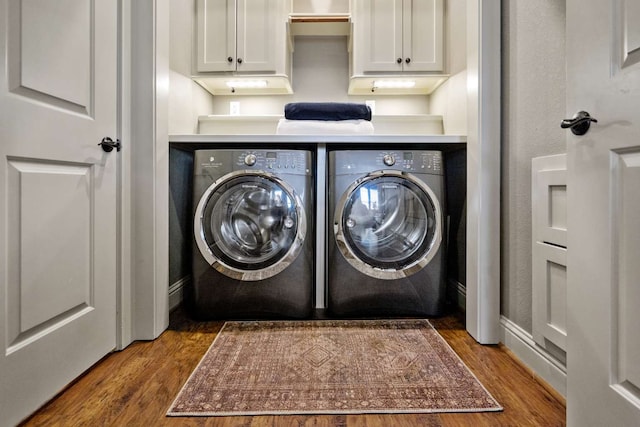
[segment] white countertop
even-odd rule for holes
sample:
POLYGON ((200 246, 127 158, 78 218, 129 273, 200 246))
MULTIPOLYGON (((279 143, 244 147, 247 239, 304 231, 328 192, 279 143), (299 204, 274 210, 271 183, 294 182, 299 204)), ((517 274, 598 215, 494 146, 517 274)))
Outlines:
POLYGON ((350 144, 401 143, 421 144, 466 143, 467 139, 466 135, 221 135, 199 134, 185 134, 181 135, 169 135, 169 143, 176 143, 270 143, 292 144, 299 143, 327 143, 334 144, 346 143, 350 144))

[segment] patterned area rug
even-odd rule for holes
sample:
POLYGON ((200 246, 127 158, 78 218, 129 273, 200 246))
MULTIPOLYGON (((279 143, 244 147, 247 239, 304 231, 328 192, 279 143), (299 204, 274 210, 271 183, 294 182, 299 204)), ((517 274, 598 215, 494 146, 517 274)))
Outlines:
POLYGON ((173 403, 167 414, 171 416, 221 416, 283 414, 413 413, 496 411, 503 410, 427 320, 313 320, 309 321, 251 321, 227 322, 173 403))

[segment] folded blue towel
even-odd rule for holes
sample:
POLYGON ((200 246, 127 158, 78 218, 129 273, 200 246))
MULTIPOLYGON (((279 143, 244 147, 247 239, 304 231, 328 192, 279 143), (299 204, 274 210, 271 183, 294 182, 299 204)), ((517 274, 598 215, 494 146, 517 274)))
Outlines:
POLYGON ((289 103, 285 105, 284 111, 286 119, 293 120, 320 120, 329 121, 352 120, 371 120, 371 109, 366 104, 327 102, 322 103, 308 102, 299 102, 297 103, 289 103))

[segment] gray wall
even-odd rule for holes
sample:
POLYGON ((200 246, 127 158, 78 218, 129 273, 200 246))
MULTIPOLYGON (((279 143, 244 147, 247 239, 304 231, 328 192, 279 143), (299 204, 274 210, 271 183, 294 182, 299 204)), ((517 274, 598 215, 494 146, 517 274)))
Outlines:
POLYGON ((532 323, 531 250, 531 158, 565 152, 565 132, 558 127, 565 114, 565 0, 540 0, 518 1, 502 0, 502 207, 501 252, 502 260, 501 311, 504 316, 531 333, 532 323))

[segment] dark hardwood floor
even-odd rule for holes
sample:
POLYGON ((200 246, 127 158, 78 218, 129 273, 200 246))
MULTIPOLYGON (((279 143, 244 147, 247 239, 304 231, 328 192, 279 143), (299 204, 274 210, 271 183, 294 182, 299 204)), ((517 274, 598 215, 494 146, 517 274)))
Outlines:
POLYGON ((565 425, 565 404, 562 398, 547 387, 525 368, 502 346, 483 346, 478 344, 467 334, 461 321, 455 316, 431 320, 436 328, 490 392, 504 408, 504 412, 494 413, 399 414, 271 416, 204 418, 206 417, 176 418, 165 417, 165 413, 183 384, 208 348, 223 322, 193 322, 177 310, 172 313, 170 327, 154 342, 135 342, 123 351, 110 354, 21 425, 28 426, 222 426, 226 427, 309 426, 439 427, 458 426, 542 426, 549 427, 565 425))

